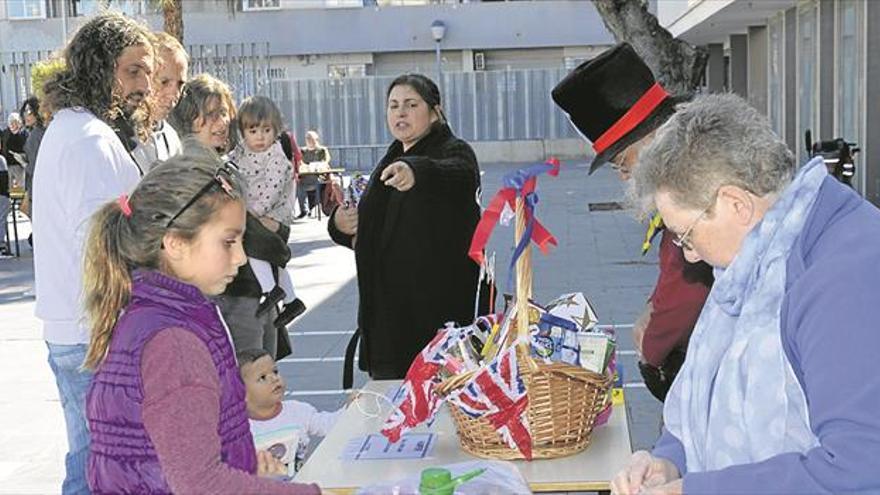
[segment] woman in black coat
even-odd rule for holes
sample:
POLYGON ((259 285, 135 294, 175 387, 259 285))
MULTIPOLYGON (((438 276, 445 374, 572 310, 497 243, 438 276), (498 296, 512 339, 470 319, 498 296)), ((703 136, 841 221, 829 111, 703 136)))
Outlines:
MULTIPOLYGON (((395 140, 372 173, 367 187, 357 207, 338 207, 331 216, 328 229, 334 242, 355 249, 360 299, 358 322, 361 341, 359 367, 375 379, 392 379, 404 377, 414 357, 448 321, 466 324, 472 323, 479 268, 467 255, 471 237, 481 215, 477 197, 480 185, 480 174, 475 154, 469 144, 454 136, 445 121, 436 84, 425 76, 407 74, 394 79, 387 91, 387 124, 395 140)), ((350 363, 357 334, 349 345, 344 381, 350 381, 350 363)))

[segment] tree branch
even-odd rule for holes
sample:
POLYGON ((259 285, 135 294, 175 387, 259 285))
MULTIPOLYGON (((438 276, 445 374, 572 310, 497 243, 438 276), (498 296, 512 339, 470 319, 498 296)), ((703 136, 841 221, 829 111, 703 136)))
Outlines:
POLYGON ((700 84, 706 65, 708 54, 704 48, 693 46, 682 40, 676 39, 664 28, 660 25, 658 19, 648 11, 646 2, 642 0, 593 0, 593 4, 601 16, 606 27, 613 35, 617 42, 629 42, 650 68, 659 82, 669 91, 674 94, 683 94, 692 93, 700 84))

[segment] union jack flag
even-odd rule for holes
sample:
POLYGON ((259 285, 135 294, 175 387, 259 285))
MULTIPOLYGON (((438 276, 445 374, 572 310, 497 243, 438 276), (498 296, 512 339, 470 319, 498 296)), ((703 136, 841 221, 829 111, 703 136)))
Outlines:
POLYGON ((446 365, 449 357, 449 349, 459 341, 464 334, 463 329, 448 326, 439 330, 432 341, 416 356, 409 369, 402 387, 401 401, 387 419, 381 432, 390 442, 396 443, 404 432, 434 417, 442 401, 440 397, 434 392, 434 385, 439 382, 438 373, 442 367, 446 365))
POLYGON ((518 448, 526 459, 532 459, 531 438, 529 430, 527 411, 528 399, 526 388, 523 380, 519 373, 515 346, 511 346, 497 356, 495 360, 480 370, 470 382, 450 398, 464 413, 474 418, 485 417, 499 433, 511 448, 518 448))

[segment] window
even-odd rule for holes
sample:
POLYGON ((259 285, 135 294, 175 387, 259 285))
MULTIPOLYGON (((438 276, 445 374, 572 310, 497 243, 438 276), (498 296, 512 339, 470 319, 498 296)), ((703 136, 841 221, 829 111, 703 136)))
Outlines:
POLYGON ((586 57, 564 57, 563 63, 563 67, 567 70, 572 70, 581 64, 587 61, 589 59, 586 57))
POLYGON ((859 103, 863 76, 861 68, 862 52, 862 18, 860 6, 864 4, 856 0, 840 0, 837 6, 837 45, 836 98, 837 106, 836 119, 837 129, 835 137, 842 137, 849 141, 855 141, 859 138, 860 122, 860 114, 863 108, 859 103))
POLYGON ((768 93, 768 101, 769 119, 774 130, 779 136, 784 136, 784 93, 783 89, 784 79, 784 14, 781 14, 769 22, 768 93))
POLYGON ((798 141, 797 151, 799 159, 803 159, 805 154, 805 147, 803 141, 805 131, 811 129, 815 140, 818 135, 818 105, 817 101, 818 75, 818 56, 817 9, 814 1, 800 6, 798 10, 798 53, 797 60, 798 68, 798 113, 796 134, 798 141))
POLYGON ((273 67, 268 70, 269 80, 283 80, 287 79, 287 69, 282 67, 280 68, 273 67))
POLYGON ((280 0, 243 0, 242 5, 243 12, 244 11, 275 10, 280 9, 280 0))
POLYGON ((100 0, 80 0, 72 2, 72 7, 71 16, 89 16, 98 12, 101 5, 100 0))
POLYGON ((353 77, 362 77, 366 76, 366 64, 337 64, 335 65, 328 65, 328 77, 332 79, 337 79, 353 77))
MULTIPOLYGON (((841 137, 850 142, 855 142, 862 145, 861 124, 865 107, 862 96, 864 76, 862 62, 864 58, 864 14, 862 9, 865 4, 862 0, 839 0, 837 4, 836 26, 835 117, 835 137, 841 137)), ((864 174, 859 174, 859 165, 857 162, 854 186, 863 194, 865 190, 864 174)))
POLYGON ((340 8, 361 7, 365 5, 365 2, 362 0, 325 0, 324 2, 326 8, 340 8))
POLYGON ((8 19, 41 19, 46 18, 46 9, 45 0, 7 0, 6 10, 8 19))

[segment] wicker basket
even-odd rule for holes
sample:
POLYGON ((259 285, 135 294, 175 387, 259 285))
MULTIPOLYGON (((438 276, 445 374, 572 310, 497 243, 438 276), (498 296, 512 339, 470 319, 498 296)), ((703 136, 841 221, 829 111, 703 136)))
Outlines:
MULTIPOLYGON (((528 334, 528 301, 531 294, 532 278, 530 247, 527 247, 517 262, 517 312, 516 331, 509 332, 507 346, 518 340, 517 358, 520 373, 524 380, 529 401, 527 411, 532 443, 532 459, 555 458, 571 455, 584 450, 589 444, 596 417, 609 405, 612 378, 569 364, 556 362, 548 364, 533 361, 526 343, 528 334)), ((478 457, 510 460, 524 458, 519 450, 511 448, 485 418, 473 419, 452 403, 446 402, 457 428, 462 449, 478 457)), ((438 385, 437 392, 446 395, 465 385, 473 377, 471 372, 452 377, 438 385)), ((526 221, 521 198, 517 198, 516 211, 516 240, 524 234, 526 221)))

